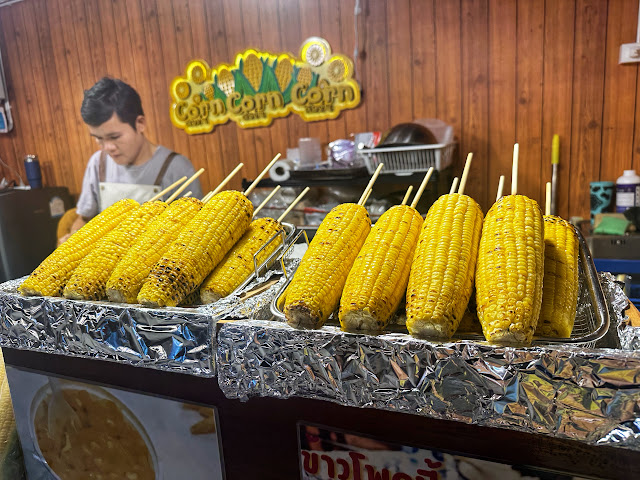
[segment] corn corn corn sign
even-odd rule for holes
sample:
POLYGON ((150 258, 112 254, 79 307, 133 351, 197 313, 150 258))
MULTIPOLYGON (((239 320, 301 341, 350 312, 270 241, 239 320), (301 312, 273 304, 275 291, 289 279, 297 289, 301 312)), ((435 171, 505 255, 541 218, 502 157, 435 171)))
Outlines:
POLYGON ((306 122, 336 118, 342 110, 356 107, 360 102, 360 89, 353 77, 353 65, 350 59, 340 54, 332 54, 328 41, 314 36, 304 42, 298 59, 287 53, 275 54, 249 49, 237 55, 233 65, 222 64, 212 69, 204 60, 194 60, 189 63, 183 76, 175 77, 170 86, 172 101, 170 112, 172 123, 190 134, 209 133, 218 125, 231 120, 244 128, 268 126, 274 118, 287 116, 291 112, 299 114, 306 122))

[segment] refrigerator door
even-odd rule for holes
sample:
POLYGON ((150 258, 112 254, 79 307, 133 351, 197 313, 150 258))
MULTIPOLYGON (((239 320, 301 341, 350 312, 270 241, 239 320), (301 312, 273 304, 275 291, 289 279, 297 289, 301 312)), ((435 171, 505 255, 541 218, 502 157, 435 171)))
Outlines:
POLYGON ((0 192, 0 282, 20 277, 28 274, 45 258, 56 248, 56 232, 58 220, 66 210, 72 207, 72 199, 66 187, 49 187, 40 189, 28 190, 11 189, 0 192))

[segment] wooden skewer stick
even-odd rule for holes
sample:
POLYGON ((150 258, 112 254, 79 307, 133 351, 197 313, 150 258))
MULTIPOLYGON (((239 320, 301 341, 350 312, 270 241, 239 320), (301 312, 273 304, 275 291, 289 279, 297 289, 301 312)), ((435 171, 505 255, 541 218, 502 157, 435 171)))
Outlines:
POLYGON ((182 196, 184 197, 188 197, 192 195, 192 191, 189 191, 182 196))
POLYGON ((181 192, 185 190, 189 184, 190 184, 196 179, 204 172, 204 168, 201 168, 195 173, 185 182, 167 199, 166 203, 169 204, 179 196, 181 192))
POLYGON ((430 167, 421 184, 411 205, 411 207, 415 209, 419 201, 434 170, 434 168, 430 167))
POLYGON ((215 192, 211 191, 205 195, 202 199, 203 204, 204 203, 207 203, 214 195, 214 193, 215 192))
POLYGON ((175 182, 167 187, 156 195, 147 201, 151 202, 159 199, 171 190, 186 180, 188 178, 184 176, 175 182))
POLYGON ((376 169, 361 197, 357 204, 360 205, 364 205, 364 201, 366 200, 366 196, 368 191, 372 190, 374 184, 380 172, 384 166, 384 164, 380 163, 376 169))
POLYGON ((254 219, 257 214, 271 199, 280 189, 282 187, 278 184, 272 191, 263 201, 254 211, 253 215, 254 219))
POLYGON ((546 185, 546 189, 545 210, 545 215, 547 216, 551 215, 551 182, 547 182, 546 185))
POLYGON ((283 220, 293 209, 302 199, 308 192, 310 189, 309 187, 305 187, 305 188, 293 201, 289 206, 280 216, 277 220, 278 223, 282 222, 283 220))
POLYGON ((232 172, 228 174, 222 182, 211 192, 212 196, 220 192, 224 187, 231 179, 244 165, 243 163, 239 163, 232 171, 232 172))
POLYGON ((366 194, 366 195, 362 204, 364 206, 365 206, 371 194, 372 190, 369 190, 366 194))
POLYGON ((513 157, 512 175, 511 186, 511 195, 517 195, 518 179, 518 165, 519 147, 519 143, 514 144, 513 157))
POLYGON ((499 179, 499 183, 497 192, 496 201, 496 202, 502 197, 505 179, 505 175, 501 175, 499 179))
POLYGON ((410 185, 402 201, 401 205, 406 205, 412 192, 414 186, 410 185))
POLYGON ((460 181, 460 185, 458 191, 458 193, 462 195, 463 194, 465 189, 470 168, 473 156, 473 152, 470 152, 467 157, 461 180, 460 181))
POLYGON ((454 177, 451 188, 449 194, 452 194, 456 192, 458 185, 459 179, 458 177, 454 177))
POLYGON ((251 185, 245 190, 244 195, 247 196, 255 189, 257 185, 260 181, 266 174, 276 161, 280 158, 281 154, 279 152, 272 160, 263 170, 257 177, 251 185))

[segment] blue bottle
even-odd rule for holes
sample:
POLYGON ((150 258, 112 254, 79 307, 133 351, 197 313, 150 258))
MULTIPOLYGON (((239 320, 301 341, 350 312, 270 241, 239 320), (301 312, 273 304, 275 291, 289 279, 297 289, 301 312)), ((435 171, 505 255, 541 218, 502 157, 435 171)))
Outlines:
POLYGON ((42 188, 42 182, 41 171, 39 161, 37 155, 26 155, 24 161, 25 168, 28 181, 31 188, 34 189, 42 188))

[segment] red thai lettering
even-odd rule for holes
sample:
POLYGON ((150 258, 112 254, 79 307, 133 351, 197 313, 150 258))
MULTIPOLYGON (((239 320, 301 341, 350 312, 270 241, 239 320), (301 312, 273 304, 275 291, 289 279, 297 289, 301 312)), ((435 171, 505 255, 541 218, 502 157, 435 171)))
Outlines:
POLYGON ((303 465, 305 472, 313 474, 317 474, 319 470, 319 461, 318 454, 314 452, 310 452, 303 450, 302 454, 304 458, 303 465))
POLYGON ((327 455, 321 455, 320 459, 325 461, 327 465, 327 474, 331 479, 335 478, 335 467, 333 458, 327 455))
POLYGON ((342 473, 338 475, 338 480, 347 480, 349 479, 351 475, 350 464, 344 459, 337 459, 336 464, 340 465, 344 468, 343 469, 342 473))
POLYGON ((378 472, 376 468, 368 464, 364 466, 368 476, 368 480, 390 480, 390 472, 385 468, 382 469, 382 473, 378 472))
POLYGON ((354 480, 361 480, 361 469, 360 460, 365 460, 366 456, 360 453, 356 452, 349 452, 349 456, 351 457, 353 464, 353 474, 354 480))
POLYGON ((399 472, 395 474, 394 474, 392 478, 392 480, 413 480, 413 478, 409 475, 405 473, 399 472))

